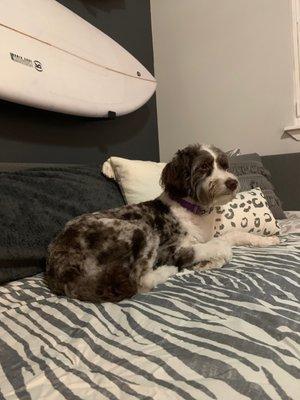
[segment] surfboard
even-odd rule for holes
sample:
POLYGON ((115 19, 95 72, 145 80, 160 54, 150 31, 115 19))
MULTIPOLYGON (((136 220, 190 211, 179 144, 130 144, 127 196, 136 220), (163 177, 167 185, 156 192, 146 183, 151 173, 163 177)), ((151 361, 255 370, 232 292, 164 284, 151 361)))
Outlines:
POLYGON ((156 90, 156 80, 146 68, 127 51, 111 38, 61 4, 54 0, 0 0, 0 98, 6 100, 39 108, 69 114, 91 117, 103 117, 127 114, 139 108, 149 100, 156 90))

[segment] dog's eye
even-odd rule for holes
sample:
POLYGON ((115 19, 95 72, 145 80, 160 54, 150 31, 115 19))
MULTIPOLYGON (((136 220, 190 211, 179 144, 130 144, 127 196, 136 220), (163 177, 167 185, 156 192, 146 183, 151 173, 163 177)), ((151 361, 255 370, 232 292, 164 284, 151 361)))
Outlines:
POLYGON ((219 164, 221 168, 227 171, 229 168, 229 164, 226 160, 222 160, 219 164))

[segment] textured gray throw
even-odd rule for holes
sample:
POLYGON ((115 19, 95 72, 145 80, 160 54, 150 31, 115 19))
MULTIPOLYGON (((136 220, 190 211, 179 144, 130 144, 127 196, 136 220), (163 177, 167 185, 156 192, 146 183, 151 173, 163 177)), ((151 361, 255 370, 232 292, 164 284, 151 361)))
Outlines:
POLYGON ((121 194, 116 184, 100 174, 99 167, 83 166, 62 167, 56 166, 26 170, 15 172, 0 172, 0 219, 1 223, 0 236, 0 283, 34 274, 42 270, 48 244, 68 220, 86 212, 91 212, 104 209, 118 207, 124 204, 121 194))

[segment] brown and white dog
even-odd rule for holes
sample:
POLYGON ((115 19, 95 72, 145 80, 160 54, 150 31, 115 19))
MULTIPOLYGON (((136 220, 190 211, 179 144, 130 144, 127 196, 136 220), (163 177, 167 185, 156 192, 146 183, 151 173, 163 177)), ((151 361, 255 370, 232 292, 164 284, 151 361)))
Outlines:
POLYGON ((215 217, 214 206, 226 204, 234 198, 238 190, 238 182, 236 177, 228 171, 228 160, 226 154, 212 146, 194 145, 178 151, 174 157, 165 167, 162 173, 161 182, 164 191, 160 197, 154 200, 106 211, 82 215, 67 223, 64 229, 50 245, 45 278, 49 286, 55 293, 85 301, 100 302, 108 301, 116 302, 140 292, 148 291, 158 284, 163 282, 170 276, 185 268, 190 268, 196 270, 220 267, 231 260, 232 254, 231 245, 246 245, 262 247, 279 243, 278 237, 262 237, 246 233, 233 231, 218 238, 213 238, 213 229, 215 217))

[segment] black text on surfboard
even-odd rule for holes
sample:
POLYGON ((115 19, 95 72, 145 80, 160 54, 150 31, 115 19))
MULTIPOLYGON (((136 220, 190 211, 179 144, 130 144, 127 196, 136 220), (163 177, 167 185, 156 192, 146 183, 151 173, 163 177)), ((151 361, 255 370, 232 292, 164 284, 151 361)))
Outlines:
POLYGON ((38 72, 42 72, 43 71, 43 67, 41 62, 37 60, 32 61, 32 60, 25 57, 23 57, 14 53, 10 53, 11 60, 15 62, 17 62, 21 64, 31 68, 35 68, 38 72))

